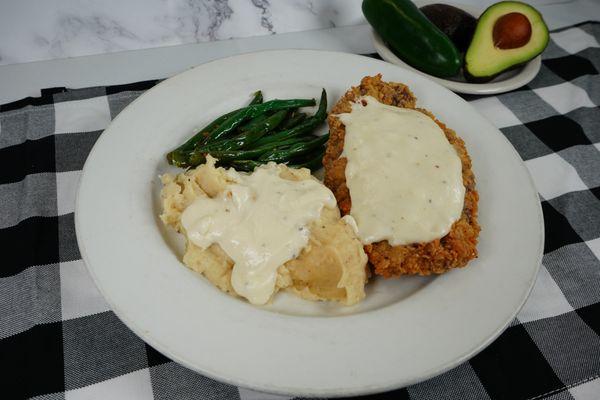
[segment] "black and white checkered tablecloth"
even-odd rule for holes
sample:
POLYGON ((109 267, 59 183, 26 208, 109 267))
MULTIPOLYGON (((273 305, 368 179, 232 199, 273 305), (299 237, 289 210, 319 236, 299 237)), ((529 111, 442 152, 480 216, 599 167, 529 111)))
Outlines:
MULTIPOLYGON (((152 349, 120 322, 97 291, 82 262, 74 233, 74 207, 76 190, 85 158, 104 128, 130 102, 157 82, 145 82, 136 84, 71 90, 45 89, 40 96, 0 106, 0 242, 2 251, 0 276, 0 398, 74 399, 278 399, 283 397, 267 395, 213 381, 176 364, 152 349)), ((373 399, 600 399, 600 76, 600 22, 589 22, 553 32, 539 75, 526 88, 492 97, 467 97, 471 104, 500 128, 525 161, 540 194, 546 227, 546 240, 543 264, 531 296, 515 321, 493 344, 469 361, 436 378, 394 392, 363 397, 373 399)))

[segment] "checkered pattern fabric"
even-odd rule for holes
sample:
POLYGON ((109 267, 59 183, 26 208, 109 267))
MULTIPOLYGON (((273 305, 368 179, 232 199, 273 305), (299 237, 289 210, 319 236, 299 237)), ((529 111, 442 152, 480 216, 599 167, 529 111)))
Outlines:
MULTIPOLYGON (((130 102, 157 82, 144 82, 139 84, 71 90, 61 89, 44 90, 40 98, 30 98, 0 106, 0 241, 3 250, 0 271, 0 389, 3 398, 65 399, 284 399, 220 383, 195 373, 167 359, 134 335, 109 309, 84 268, 76 242, 74 228, 75 195, 84 161, 104 128, 130 102)), ((505 333, 478 355, 453 370, 422 383, 388 393, 362 397, 370 399, 600 399, 600 111, 600 22, 589 22, 553 32, 538 77, 524 88, 493 97, 466 97, 474 107, 499 127, 524 159, 541 197, 546 229, 546 240, 543 264, 529 300, 505 333)))

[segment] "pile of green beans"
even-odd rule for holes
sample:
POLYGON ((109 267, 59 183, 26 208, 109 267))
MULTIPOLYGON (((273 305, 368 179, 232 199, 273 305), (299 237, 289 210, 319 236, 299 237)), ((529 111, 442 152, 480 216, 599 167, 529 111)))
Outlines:
POLYGON ((208 154, 218 159, 218 166, 231 167, 241 171, 253 171, 255 167, 270 162, 283 163, 295 168, 305 167, 314 170, 321 168, 324 151, 329 134, 319 136, 312 134, 327 118, 327 96, 323 88, 317 111, 312 115, 308 115, 299 108, 317 105, 315 99, 295 99, 263 101, 262 91, 255 92, 248 106, 232 111, 217 118, 177 148, 166 154, 169 164, 184 168, 195 167, 205 162, 208 154))

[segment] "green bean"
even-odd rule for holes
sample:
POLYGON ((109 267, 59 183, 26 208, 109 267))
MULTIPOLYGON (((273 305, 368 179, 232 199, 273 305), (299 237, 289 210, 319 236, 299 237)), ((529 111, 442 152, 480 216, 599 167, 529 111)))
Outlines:
POLYGON ((278 132, 264 137, 256 141, 255 144, 257 146, 261 146, 272 143, 276 143, 280 141, 295 137, 301 136, 305 134, 310 134, 317 124, 313 121, 307 119, 306 121, 297 126, 293 128, 278 132))
POLYGON ((262 148, 268 148, 268 149, 288 146, 301 143, 305 143, 311 141, 317 136, 313 135, 309 135, 309 136, 298 137, 294 137, 275 143, 268 144, 263 146, 262 148))
MULTIPOLYGON (((238 112, 243 108, 241 108, 228 113, 216 119, 204 128, 199 131, 199 134, 203 134, 201 140, 205 138, 207 134, 209 134, 218 127, 229 118, 237 112, 238 112)), ((252 99, 248 105, 255 105, 263 103, 263 96, 261 90, 255 92, 252 99)), ((179 149, 186 150, 191 150, 195 147, 199 140, 193 140, 197 135, 184 143, 179 149)))
POLYGON ((282 129, 288 129, 292 128, 302 122, 308 117, 307 114, 300 112, 293 112, 288 118, 281 126, 282 129))
POLYGON ((190 166, 189 163, 189 152, 173 151, 169 153, 168 152, 167 159, 169 164, 181 168, 186 168, 190 166))
POLYGON ((207 154, 205 153, 216 154, 220 154, 226 152, 230 152, 244 148, 278 126, 285 118, 288 112, 287 110, 280 110, 265 118, 261 118, 264 114, 255 118, 253 126, 249 130, 241 132, 235 137, 200 146, 193 150, 189 155, 194 165, 199 159, 200 161, 204 158, 196 153, 207 154), (258 121, 259 117, 262 120, 258 121))
POLYGON ((263 95, 261 90, 258 90, 253 94, 253 98, 249 104, 250 105, 254 105, 263 103, 263 95))
POLYGON ((269 117, 263 118, 266 114, 257 117, 245 126, 252 124, 250 129, 243 131, 236 136, 204 145, 199 151, 209 151, 213 150, 224 151, 236 150, 247 146, 280 126, 285 119, 287 114, 287 110, 281 110, 274 113, 269 117))
POLYGON ((280 147, 293 145, 310 141, 310 138, 292 138, 285 141, 270 144, 260 147, 238 150, 210 150, 207 152, 222 162, 226 162, 236 160, 254 159, 271 150, 280 147))
POLYGON ((187 166, 190 167, 195 167, 206 162, 206 153, 198 151, 196 148, 195 150, 190 153, 189 152, 187 166))
POLYGON ((254 118, 266 112, 310 106, 314 106, 316 103, 314 99, 291 99, 289 100, 272 100, 264 103, 246 107, 237 112, 225 121, 208 136, 206 143, 214 142, 226 136, 230 133, 242 123, 248 119, 254 118))
MULTIPOLYGON (((305 157, 291 161, 286 165, 291 168, 307 168, 314 171, 322 168, 322 159, 325 152, 325 147, 321 147, 321 148, 305 157)), ((227 164, 239 171, 252 172, 257 167, 265 164, 261 162, 253 160, 234 160, 227 164)))
POLYGON ((251 160, 235 160, 230 163, 230 166, 234 168, 235 170, 239 171, 250 172, 254 171, 255 168, 264 164, 257 161, 251 160))
POLYGON ((314 129, 326 119, 327 99, 325 90, 323 89, 318 109, 316 113, 294 127, 280 132, 275 133, 258 140, 255 144, 259 146, 275 141, 283 140, 295 136, 299 136, 312 131, 314 129))
POLYGON ((169 163, 180 167, 177 163, 186 158, 189 151, 193 150, 196 145, 204 140, 207 134, 209 133, 225 121, 237 112, 239 110, 235 110, 217 118, 177 148, 167 154, 167 159, 169 163))
MULTIPOLYGON (((169 163, 181 167, 185 160, 189 155, 186 153, 194 149, 198 143, 202 142, 206 137, 210 133, 233 115, 242 109, 237 109, 221 116, 214 120, 208 125, 201 129, 200 131, 174 150, 167 154, 167 159, 169 163)), ((249 105, 261 104, 263 100, 262 92, 260 91, 255 92, 249 105)))
POLYGON ((219 165, 231 165, 242 170, 251 170, 257 165, 271 161, 302 164, 326 141, 328 136, 316 137, 310 134, 327 116, 327 99, 325 90, 323 89, 317 111, 310 117, 296 109, 316 104, 314 99, 273 100, 259 104, 262 100, 262 93, 256 92, 250 105, 227 114, 215 120, 202 131, 202 136, 198 141, 197 134, 195 141, 190 140, 168 155, 169 162, 180 167, 194 167, 206 161, 206 155, 210 154, 219 160, 219 165), (276 128, 282 129, 275 133, 276 128), (235 136, 230 136, 237 132, 235 136))
POLYGON ((307 168, 313 171, 320 169, 323 166, 322 161, 325 151, 325 147, 321 147, 317 152, 311 154, 306 158, 301 160, 295 161, 291 161, 288 165, 288 167, 293 168, 307 168))
MULTIPOLYGON (((257 124, 249 131, 240 133, 236 137, 196 148, 188 156, 189 164, 194 166, 205 161, 204 154, 208 153, 215 154, 221 154, 224 152, 229 152, 243 148, 251 144, 270 131, 278 126, 285 118, 288 112, 287 110, 280 110, 271 115, 259 124, 257 124)), ((219 156, 214 156, 218 158, 219 156)))
POLYGON ((293 128, 275 133, 264 137, 256 141, 255 144, 257 146, 262 146, 271 143, 275 143, 292 138, 297 137, 310 136, 312 132, 322 121, 315 120, 311 117, 293 128))
POLYGON ((276 112, 265 120, 263 123, 255 126, 250 130, 240 135, 232 140, 237 148, 244 148, 255 142, 263 136, 278 127, 285 119, 288 113, 288 110, 281 110, 276 112))
POLYGON ((269 118, 270 114, 266 113, 258 116, 254 118, 247 123, 239 127, 239 131, 243 132, 251 130, 257 126, 258 126, 263 123, 268 118, 269 118))
POLYGON ((225 163, 234 161, 239 160, 248 160, 256 158, 264 153, 270 149, 263 148, 257 148, 255 149, 244 150, 218 151, 210 152, 209 154, 220 161, 221 163, 225 163))
POLYGON ((307 142, 294 144, 289 146, 274 148, 270 153, 266 153, 259 157, 258 161, 266 162, 273 161, 278 163, 282 162, 286 162, 295 157, 308 153, 312 150, 326 143, 329 137, 329 133, 311 140, 307 142))
POLYGON ((302 136, 306 134, 310 134, 322 121, 317 120, 311 117, 293 128, 278 132, 264 137, 256 141, 255 144, 256 146, 260 146, 271 143, 274 143, 291 138, 296 137, 302 136))
POLYGON ((322 91, 319 106, 317 111, 314 116, 316 118, 323 121, 327 116, 327 95, 325 89, 322 89, 322 91))

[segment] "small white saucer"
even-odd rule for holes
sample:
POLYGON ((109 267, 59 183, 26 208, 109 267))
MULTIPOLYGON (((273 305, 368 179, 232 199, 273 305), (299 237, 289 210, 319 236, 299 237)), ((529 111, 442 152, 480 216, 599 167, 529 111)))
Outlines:
MULTIPOLYGON (((462 75, 451 79, 444 79, 433 76, 420 71, 409 65, 395 55, 387 46, 380 36, 374 31, 372 31, 372 38, 374 46, 377 52, 383 60, 410 70, 428 78, 438 83, 455 92, 469 94, 488 95, 501 93, 516 89, 527 84, 536 76, 540 69, 541 65, 541 55, 539 55, 524 65, 512 70, 504 72, 489 82, 483 83, 474 83, 466 82, 462 75)), ((444 4, 452 5, 469 13, 477 18, 484 10, 460 4, 444 2, 444 4)), ((419 7, 429 2, 416 2, 419 7)))

